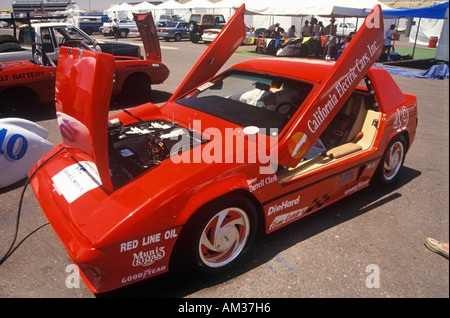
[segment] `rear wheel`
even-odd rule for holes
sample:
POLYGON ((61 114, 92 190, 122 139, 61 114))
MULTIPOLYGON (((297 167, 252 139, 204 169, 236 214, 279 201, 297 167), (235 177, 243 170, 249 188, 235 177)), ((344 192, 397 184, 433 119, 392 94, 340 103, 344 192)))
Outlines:
POLYGON ((6 34, 1 34, 0 37, 0 44, 10 42, 18 43, 18 41, 14 36, 6 34))
POLYGON ((128 33, 128 30, 127 30, 123 29, 125 30, 120 30, 119 33, 120 38, 126 38, 128 33))
POLYGON ((190 40, 191 38, 192 43, 198 43, 201 39, 201 35, 197 33, 192 34, 190 36, 190 40))
POLYGON ((14 42, 6 42, 0 44, 0 52, 12 52, 21 51, 22 49, 18 43, 14 42))
POLYGON ((382 160, 379 165, 376 172, 377 181, 382 184, 389 184, 395 181, 402 166, 403 166, 404 160, 406 153, 406 141, 404 135, 396 135, 391 141, 386 149, 384 154, 382 160))
POLYGON ((228 197, 228 198, 212 202, 208 204, 198 211, 188 223, 182 233, 182 237, 179 239, 175 257, 184 266, 187 264, 193 269, 203 274, 217 274, 226 271, 240 262, 248 250, 256 233, 257 221, 255 207, 247 200, 240 197, 228 197))
POLYGON ((117 96, 120 101, 127 103, 141 103, 148 102, 151 95, 152 88, 151 87, 151 80, 146 74, 142 73, 134 73, 128 77, 125 81, 121 91, 117 96))

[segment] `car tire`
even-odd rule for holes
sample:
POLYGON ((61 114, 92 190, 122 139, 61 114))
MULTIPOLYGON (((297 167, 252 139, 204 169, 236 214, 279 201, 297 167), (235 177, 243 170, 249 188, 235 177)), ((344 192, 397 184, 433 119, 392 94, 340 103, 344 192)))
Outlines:
POLYGON ((396 180, 401 169, 403 165, 407 149, 407 143, 405 137, 402 135, 396 135, 389 143, 377 168, 375 179, 377 184, 382 185, 387 185, 392 183, 396 180))
POLYGON ((175 34, 174 39, 177 43, 178 42, 181 41, 182 37, 182 35, 180 34, 175 34))
POLYGON ((201 35, 196 33, 197 34, 191 34, 190 38, 192 43, 198 43, 201 39, 201 35))
POLYGON ((22 49, 18 43, 12 42, 6 42, 0 44, 0 53, 5 52, 12 52, 21 51, 22 49))
POLYGON ((118 96, 118 98, 124 102, 144 103, 149 101, 151 94, 152 89, 151 86, 151 80, 146 74, 142 73, 134 73, 129 76, 125 81, 122 90, 118 96))
POLYGON ((0 44, 10 42, 18 43, 18 41, 14 36, 6 34, 2 34, 1 36, 0 34, 0 44))
POLYGON ((190 22, 189 23, 187 29, 190 33, 192 33, 197 32, 198 28, 198 26, 196 22, 192 21, 190 22))
POLYGON ((225 272, 240 263, 250 248, 256 233, 257 227, 257 220, 256 211, 252 203, 243 197, 233 196, 211 202, 197 211, 183 229, 181 233, 181 237, 178 239, 174 257, 175 263, 180 265, 202 275, 216 275, 225 272))
POLYGON ((126 38, 128 34, 128 30, 119 30, 119 37, 122 38, 126 38))

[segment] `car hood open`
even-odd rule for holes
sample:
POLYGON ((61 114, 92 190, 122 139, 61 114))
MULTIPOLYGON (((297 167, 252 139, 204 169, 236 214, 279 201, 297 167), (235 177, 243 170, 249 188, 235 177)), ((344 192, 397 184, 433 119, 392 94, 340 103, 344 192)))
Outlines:
POLYGON ((160 45, 154 21, 151 12, 147 12, 149 13, 141 14, 133 13, 134 18, 142 40, 147 60, 152 60, 161 62, 162 60, 160 45))
MULTIPOLYGON (((90 51, 62 47, 60 53, 56 81, 55 103, 57 112, 57 118, 63 141, 66 147, 74 148, 90 156, 97 169, 96 176, 91 176, 105 191, 112 192, 113 188, 110 173, 108 150, 108 114, 114 74, 114 57, 108 54, 90 51)), ((172 97, 175 99, 205 81, 217 72, 240 45, 245 37, 245 26, 243 18, 243 5, 228 23, 221 34, 213 44, 208 48, 172 97)), ((161 60, 161 53, 151 13, 141 15, 135 14, 135 19, 144 40, 147 59, 161 60)))

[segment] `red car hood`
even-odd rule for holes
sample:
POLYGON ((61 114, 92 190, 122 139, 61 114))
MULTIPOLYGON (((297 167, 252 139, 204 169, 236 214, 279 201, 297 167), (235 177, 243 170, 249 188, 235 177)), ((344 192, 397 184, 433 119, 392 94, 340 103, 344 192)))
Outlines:
POLYGON ((146 55, 146 60, 162 61, 160 45, 154 21, 151 12, 145 14, 141 14, 133 13, 134 19, 138 28, 142 40, 146 55))

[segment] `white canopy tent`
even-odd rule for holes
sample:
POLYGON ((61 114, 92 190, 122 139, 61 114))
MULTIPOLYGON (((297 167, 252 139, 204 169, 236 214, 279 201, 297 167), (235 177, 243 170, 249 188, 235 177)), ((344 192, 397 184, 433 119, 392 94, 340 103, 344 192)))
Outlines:
POLYGON ((285 0, 276 2, 269 0, 259 0, 257 1, 251 0, 249 1, 245 1, 246 5, 246 14, 255 15, 291 16, 308 16, 312 15, 325 16, 332 14, 333 4, 334 0, 317 0, 313 1, 309 0, 285 0))
POLYGON ((103 12, 110 18, 113 19, 113 18, 122 19, 126 18, 131 19, 132 19, 132 14, 134 6, 130 5, 126 3, 123 3, 119 5, 114 5, 103 12))
POLYGON ((136 13, 145 13, 153 10, 157 7, 156 6, 148 2, 145 1, 133 6, 132 10, 136 13))
POLYGON ((332 15, 335 17, 366 17, 368 14, 367 10, 363 9, 369 9, 373 8, 377 4, 381 5, 382 10, 387 9, 391 9, 389 6, 376 0, 332 0, 333 4, 332 15))
POLYGON ((184 7, 190 10, 194 13, 203 13, 215 8, 216 4, 211 2, 207 0, 192 0, 188 2, 183 4, 184 7))
MULTIPOLYGON (((303 20, 312 16, 321 17, 326 26, 330 16, 341 17, 347 19, 366 16, 365 8, 371 8, 376 4, 381 4, 383 9, 390 8, 376 0, 283 0, 279 1, 267 0, 224 0, 214 3, 207 0, 192 0, 184 4, 181 4, 173 0, 169 0, 159 5, 150 8, 156 21, 161 14, 179 14, 186 21, 191 13, 195 13, 212 12, 224 15, 227 21, 234 13, 236 9, 244 3, 246 4, 245 21, 248 27, 252 26, 256 28, 263 27, 267 28, 272 24, 279 22, 281 26, 287 30, 291 25, 296 25, 299 30, 303 24, 303 20)), ((127 17, 132 18, 131 12, 140 12, 148 7, 145 2, 134 6, 124 3, 120 5, 116 5, 105 11, 110 17, 116 17, 120 18, 127 17)))
POLYGON ((190 11, 189 13, 189 8, 187 8, 183 5, 173 0, 169 0, 167 1, 162 3, 156 6, 155 7, 153 11, 154 16, 155 20, 159 19, 160 15, 165 14, 169 14, 171 15, 176 14, 180 16, 183 20, 185 20, 189 19, 190 11))
POLYGON ((168 0, 156 6, 155 5, 155 9, 185 9, 186 7, 182 5, 183 4, 177 2, 173 0, 168 0))

